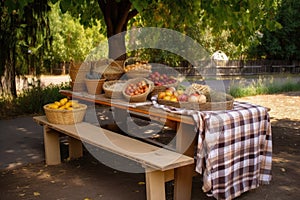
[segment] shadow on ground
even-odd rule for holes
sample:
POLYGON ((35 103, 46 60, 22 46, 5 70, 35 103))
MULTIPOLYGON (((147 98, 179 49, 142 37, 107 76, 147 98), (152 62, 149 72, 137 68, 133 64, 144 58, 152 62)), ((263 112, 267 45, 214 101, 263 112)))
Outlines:
MULTIPOLYGON (((51 199, 78 200, 82 200, 86 198, 96 200, 110 199, 113 200, 139 200, 146 199, 144 174, 124 173, 108 167, 102 164, 94 158, 85 150, 83 158, 77 160, 69 161, 66 159, 67 151, 67 146, 62 142, 62 155, 65 160, 61 165, 53 166, 47 166, 42 162, 31 164, 11 170, 1 172, 0 189, 1 187, 0 199, 19 199, 23 200, 40 199, 46 200, 51 199)), ((263 185, 256 189, 243 194, 236 199, 245 200, 261 199, 284 200, 290 200, 299 199, 300 196, 298 190, 300 186, 300 154, 299 150, 300 140, 300 129, 272 126, 273 140, 273 179, 269 185, 263 185)), ((192 200, 212 200, 213 198, 207 197, 201 190, 201 176, 196 176, 193 181, 193 185, 192 200)), ((167 200, 172 199, 173 184, 170 181, 167 185, 167 200)))

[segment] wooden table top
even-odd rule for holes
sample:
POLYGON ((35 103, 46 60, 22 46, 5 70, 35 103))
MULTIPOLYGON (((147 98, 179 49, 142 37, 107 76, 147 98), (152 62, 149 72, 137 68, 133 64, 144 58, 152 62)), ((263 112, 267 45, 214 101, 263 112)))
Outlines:
POLYGON ((142 116, 154 117, 166 119, 174 122, 178 122, 187 124, 194 125, 194 122, 191 116, 171 113, 154 107, 151 101, 142 102, 138 103, 130 103, 124 99, 111 99, 104 96, 104 94, 97 95, 93 95, 89 94, 86 92, 75 92, 68 90, 60 90, 60 94, 77 99, 102 105, 128 110, 133 113, 142 116))

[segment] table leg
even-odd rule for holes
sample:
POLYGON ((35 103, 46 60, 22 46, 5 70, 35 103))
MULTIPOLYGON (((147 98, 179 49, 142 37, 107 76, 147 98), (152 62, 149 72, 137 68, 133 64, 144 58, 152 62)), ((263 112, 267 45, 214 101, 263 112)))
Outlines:
POLYGON ((58 132, 49 128, 48 128, 45 124, 43 128, 44 130, 44 140, 45 156, 46 164, 49 165, 56 165, 61 163, 60 147, 59 134, 58 132))
POLYGON ((127 124, 127 117, 129 117, 130 116, 127 110, 116 108, 112 108, 113 116, 114 119, 116 123, 121 130, 126 133, 128 132, 127 129, 128 129, 127 124))
POLYGON ((162 171, 154 170, 154 171, 150 169, 146 169, 146 174, 145 172, 146 178, 146 186, 147 200, 165 200, 166 197, 164 196, 166 195, 165 190, 165 181, 164 172, 162 171))
MULTIPOLYGON (((177 200, 187 200, 191 199, 192 185, 192 179, 194 172, 194 165, 187 165, 189 166, 182 167, 175 169, 174 176, 174 199, 177 200)), ((182 153, 188 156, 194 157, 194 152, 195 138, 196 134, 193 126, 185 124, 178 124, 177 130, 176 141, 176 147, 177 151, 182 153)))
POLYGON ((80 140, 70 137, 68 137, 69 149, 69 157, 70 159, 79 158, 83 156, 83 152, 82 143, 80 140))

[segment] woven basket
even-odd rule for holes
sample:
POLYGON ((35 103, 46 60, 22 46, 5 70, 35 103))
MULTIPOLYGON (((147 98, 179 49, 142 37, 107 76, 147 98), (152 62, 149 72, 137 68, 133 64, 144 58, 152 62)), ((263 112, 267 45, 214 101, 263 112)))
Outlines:
POLYGON ((150 73, 151 75, 151 70, 132 70, 127 72, 126 73, 127 77, 130 79, 139 77, 141 78, 145 78, 149 76, 150 73))
POLYGON ((86 111, 87 109, 87 105, 83 104, 79 104, 79 108, 78 108, 71 110, 64 110, 52 109, 48 108, 48 106, 49 104, 43 106, 46 116, 47 120, 51 123, 56 124, 64 124, 66 125, 78 123, 82 122, 85 116, 86 111))
POLYGON ((103 85, 104 95, 105 97, 110 98, 121 98, 123 97, 123 93, 122 93, 124 85, 125 85, 125 81, 117 80, 113 80, 115 81, 105 81, 103 85))
POLYGON ((116 80, 120 79, 123 74, 124 74, 124 70, 122 66, 119 61, 115 61, 111 59, 103 58, 93 63, 92 71, 100 74, 107 80, 116 80))
POLYGON ((104 78, 107 80, 119 80, 124 73, 124 71, 123 67, 119 64, 120 63, 113 60, 112 59, 110 65, 106 68, 103 74, 104 78))
POLYGON ((123 88, 123 91, 122 91, 124 98, 128 100, 130 102, 144 102, 146 101, 148 96, 152 91, 154 87, 154 83, 151 81, 147 79, 143 78, 134 78, 136 79, 131 79, 126 82, 123 88), (146 82, 148 85, 149 86, 147 91, 144 93, 143 94, 130 96, 125 93, 125 91, 128 85, 131 84, 135 84, 143 80, 146 81, 146 82))
POLYGON ((151 65, 149 65, 147 61, 141 61, 139 58, 135 57, 130 57, 125 60, 123 64, 123 68, 128 78, 131 79, 141 77, 139 78, 144 78, 148 77, 151 73, 151 65), (143 66, 141 65, 146 65, 144 66, 148 69, 135 69, 129 70, 127 69, 133 66, 143 66))
POLYGON ((226 95, 226 100, 224 101, 219 101, 202 103, 184 102, 176 102, 159 99, 156 101, 160 104, 170 106, 178 108, 181 108, 193 110, 208 111, 227 110, 232 110, 233 108, 233 104, 234 100, 233 97, 227 94, 226 95))
POLYGON ((101 94, 103 89, 103 86, 105 79, 85 79, 85 82, 87 90, 89 94, 98 95, 96 94, 101 94))
POLYGON ((73 60, 70 64, 70 68, 69 75, 72 81, 71 80, 71 84, 73 91, 78 91, 78 92, 82 91, 86 91, 85 83, 84 79, 85 80, 86 75, 90 70, 90 63, 86 62, 73 62, 73 60))
POLYGON ((174 87, 176 88, 178 86, 179 82, 178 81, 174 82, 176 83, 170 84, 159 86, 154 86, 154 88, 150 95, 151 96, 157 95, 159 92, 162 92, 166 90, 167 88, 174 87))

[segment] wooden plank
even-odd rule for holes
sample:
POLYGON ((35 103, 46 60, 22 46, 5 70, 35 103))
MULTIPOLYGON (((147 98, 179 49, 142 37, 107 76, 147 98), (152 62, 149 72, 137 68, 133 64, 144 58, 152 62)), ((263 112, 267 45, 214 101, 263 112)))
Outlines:
POLYGON ((255 68, 262 68, 262 65, 251 65, 247 66, 249 65, 244 65, 243 68, 250 68, 248 69, 255 68))
POLYGON ((168 170, 164 172, 165 183, 166 182, 173 180, 174 180, 174 169, 170 169, 172 170, 168 170))
POLYGON ((294 65, 273 65, 270 67, 277 68, 293 68, 296 66, 294 65))
POLYGON ((83 156, 83 151, 82 142, 79 140, 72 137, 70 137, 68 138, 69 148, 69 158, 72 159, 79 158, 83 156))
POLYGON ((146 169, 146 186, 147 200, 164 200, 166 199, 165 190, 165 183, 164 172, 160 171, 154 171, 151 169, 146 169))
POLYGON ((84 92, 73 92, 69 90, 60 90, 61 94, 72 98, 81 100, 94 103, 122 109, 137 113, 138 114, 144 114, 148 116, 158 117, 161 118, 165 118, 168 120, 176 122, 180 122, 192 125, 194 125, 194 122, 191 116, 188 116, 177 114, 167 112, 161 109, 155 108, 151 105, 141 106, 134 108, 136 107, 127 107, 122 104, 118 104, 118 102, 117 102, 105 97, 103 94, 99 95, 95 95, 94 98, 89 98, 91 97, 86 96, 84 92))
POLYGON ((192 164, 194 163, 194 159, 176 152, 157 147, 119 134, 115 133, 111 131, 100 128, 85 122, 79 123, 75 125, 64 125, 52 124, 48 122, 45 116, 38 117, 34 117, 34 120, 41 124, 47 125, 50 128, 75 138, 93 145, 116 154, 127 158, 142 164, 143 165, 151 168, 157 170, 165 171, 171 169, 192 164))
POLYGON ((194 173, 194 165, 188 165, 190 166, 186 166, 174 169, 174 180, 175 178, 174 185, 174 200, 189 199, 191 199, 192 187, 192 180, 194 173))
POLYGON ((61 163, 60 147, 59 134, 57 131, 51 129, 47 126, 45 126, 43 127, 44 135, 44 140, 45 156, 45 160, 47 165, 56 165, 61 163))

